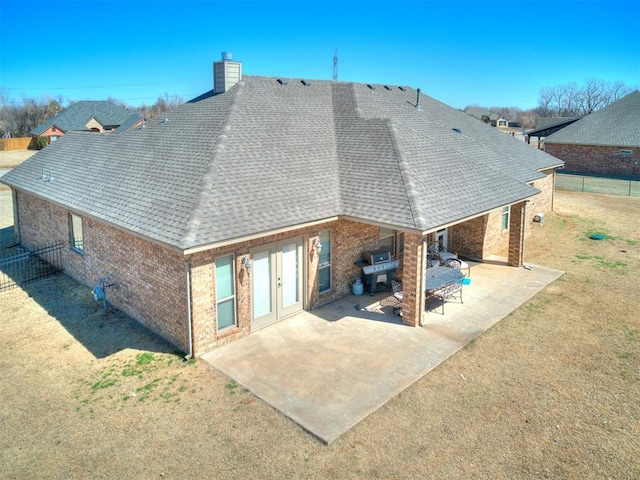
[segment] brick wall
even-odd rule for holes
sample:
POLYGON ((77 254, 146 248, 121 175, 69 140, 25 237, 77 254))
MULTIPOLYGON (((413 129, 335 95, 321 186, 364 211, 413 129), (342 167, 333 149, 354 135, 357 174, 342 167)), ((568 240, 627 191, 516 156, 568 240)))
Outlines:
POLYGON ((403 291, 402 314, 403 323, 413 326, 419 326, 422 312, 421 303, 424 298, 421 291, 422 284, 421 279, 422 257, 427 254, 423 250, 422 237, 418 234, 405 233, 405 239, 403 257, 403 266, 404 272, 402 286, 403 291))
MULTIPOLYGON (((509 248, 509 230, 502 230, 502 208, 491 211, 487 214, 449 228, 449 250, 455 252, 464 257, 480 259, 486 258, 492 255, 507 257, 509 248)), ((533 186, 542 191, 537 195, 531 198, 527 204, 524 223, 527 237, 531 234, 531 229, 537 225, 532 220, 537 213, 547 214, 553 210, 554 188, 554 181, 555 171, 550 169, 542 172, 546 174, 544 178, 533 182, 533 186)))
MULTIPOLYGON (((379 244, 379 228, 347 220, 338 220, 193 254, 187 260, 180 254, 88 218, 83 218, 85 253, 80 255, 69 247, 69 212, 65 209, 26 194, 18 193, 18 211, 22 244, 29 246, 63 240, 67 245, 63 254, 64 267, 69 274, 86 285, 92 286, 107 275, 115 285, 107 289, 108 301, 184 350, 188 351, 187 302, 185 261, 189 262, 193 346, 195 355, 200 355, 217 347, 247 335, 251 332, 251 274, 243 268, 241 260, 255 249, 297 238, 303 239, 303 260, 306 264, 304 308, 313 309, 350 294, 352 281, 361 275, 361 269, 353 263, 360 260, 362 252, 377 249, 379 244), (237 326, 218 333, 216 321, 215 276, 215 258, 231 254, 235 258, 237 326), (332 271, 332 289, 322 294, 318 293, 318 255, 312 245, 312 240, 325 230, 331 231, 332 271)), ((509 246, 509 230, 501 230, 501 208, 449 229, 449 249, 464 257, 483 258, 494 254, 507 256, 509 246)), ((407 297, 411 305, 405 312, 407 322, 414 324, 418 317, 420 296, 418 282, 413 273, 417 272, 421 251, 421 237, 405 233, 405 252, 403 256, 404 282, 414 282, 404 287, 416 290, 407 297)), ((547 211, 552 201, 553 176, 549 176, 535 184, 545 192, 534 199, 534 208, 527 208, 527 215, 531 218, 536 211, 547 211)))
POLYGON ((618 147, 562 144, 545 144, 545 151, 550 154, 564 161, 566 171, 590 174, 606 175, 640 179, 640 147, 618 147), (621 154, 620 150, 631 150, 633 154, 621 154))
MULTIPOLYGON (((106 296, 109 303, 122 310, 184 351, 188 350, 186 295, 186 281, 182 256, 149 242, 83 216, 84 255, 72 250, 69 241, 69 213, 66 209, 18 191, 17 203, 21 243, 28 247, 45 244, 60 240, 66 243, 62 256, 65 272, 81 283, 92 287, 103 277, 108 277, 114 285, 106 289, 106 296)), ((91 295, 91 287, 87 289, 87 295, 91 295)))
POLYGON ((520 267, 524 261, 523 253, 524 254, 522 239, 523 229, 526 228, 524 219, 526 202, 522 202, 511 206, 510 211, 508 235, 509 233, 508 253, 507 257, 509 266, 520 267))
POLYGON ((192 314, 194 326, 194 351, 200 355, 215 348, 248 335, 251 331, 252 308, 251 299, 251 272, 247 273, 241 262, 242 257, 251 255, 251 251, 274 244, 298 238, 303 238, 303 261, 306 262, 307 272, 304 308, 311 309, 321 306, 351 293, 351 285, 355 277, 361 275, 361 269, 353 264, 360 259, 362 251, 378 248, 379 228, 345 220, 340 220, 311 227, 259 238, 225 247, 192 254, 190 259, 191 271, 192 314), (215 258, 231 254, 235 257, 237 325, 233 328, 227 329, 221 332, 217 331, 215 304, 215 258), (332 272, 332 289, 321 295, 318 291, 318 263, 319 257, 312 244, 313 239, 323 230, 331 230, 332 272))

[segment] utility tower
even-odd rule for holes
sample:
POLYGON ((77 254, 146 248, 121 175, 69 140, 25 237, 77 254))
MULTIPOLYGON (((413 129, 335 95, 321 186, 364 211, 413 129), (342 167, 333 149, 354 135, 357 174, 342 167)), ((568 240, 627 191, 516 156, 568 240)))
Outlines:
POLYGON ((334 82, 338 81, 338 53, 337 48, 334 53, 333 60, 333 80, 334 82))

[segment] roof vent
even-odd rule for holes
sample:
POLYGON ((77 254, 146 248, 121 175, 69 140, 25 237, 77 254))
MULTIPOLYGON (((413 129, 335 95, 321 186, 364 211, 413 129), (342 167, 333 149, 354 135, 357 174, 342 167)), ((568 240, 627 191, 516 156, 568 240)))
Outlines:
POLYGON ((452 130, 459 134, 462 134, 462 130, 461 129, 456 127, 457 128, 452 128, 452 130))
POLYGON ((311 85, 310 81, 305 80, 301 80, 301 83, 305 86, 309 86, 311 85))
POLYGON ((420 93, 421 91, 419 87, 417 90, 416 106, 417 110, 421 110, 420 107, 420 93))
POLYGON ((392 90, 392 87, 391 87, 387 85, 385 85, 384 88, 389 91, 392 90))
POLYGON ((377 88, 373 85, 369 84, 367 84, 367 87, 372 90, 374 90, 377 88))
POLYGON ((406 90, 405 87, 399 86, 398 88, 402 91, 404 92, 406 90))
POLYGON ((284 79, 277 79, 277 82, 282 85, 287 85, 288 83, 288 81, 284 79))

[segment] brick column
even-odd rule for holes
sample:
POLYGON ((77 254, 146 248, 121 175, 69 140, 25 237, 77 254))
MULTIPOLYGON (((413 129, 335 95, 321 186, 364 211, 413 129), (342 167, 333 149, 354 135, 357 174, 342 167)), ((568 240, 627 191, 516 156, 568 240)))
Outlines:
POLYGON ((517 204, 512 205, 510 210, 509 229, 508 263, 510 266, 521 267, 524 261, 524 256, 523 233, 525 226, 525 201, 517 204))
POLYGON ((422 247, 421 236, 417 234, 405 233, 404 238, 403 267, 402 285, 403 289, 402 319, 405 324, 412 326, 418 326, 420 325, 423 308, 421 308, 421 280, 420 276, 422 275, 421 266, 422 247))

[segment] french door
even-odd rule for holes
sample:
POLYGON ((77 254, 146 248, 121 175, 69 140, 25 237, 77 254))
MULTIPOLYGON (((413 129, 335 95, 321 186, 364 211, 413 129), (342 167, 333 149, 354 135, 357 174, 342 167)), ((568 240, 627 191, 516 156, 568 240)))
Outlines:
POLYGON ((252 251, 252 330, 258 329, 276 322, 284 317, 301 310, 303 306, 303 238, 290 240, 252 251))

